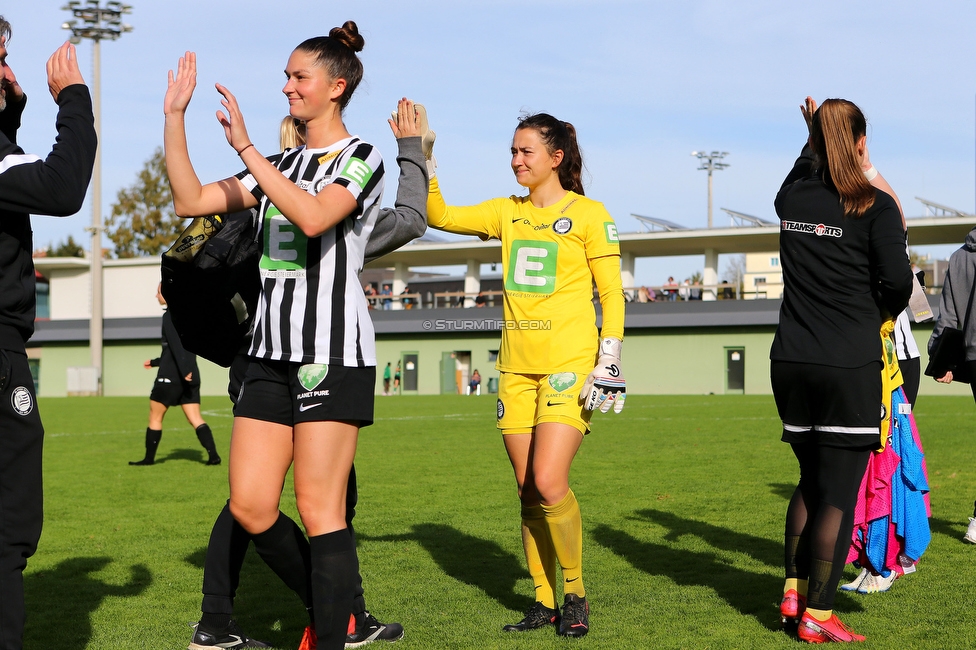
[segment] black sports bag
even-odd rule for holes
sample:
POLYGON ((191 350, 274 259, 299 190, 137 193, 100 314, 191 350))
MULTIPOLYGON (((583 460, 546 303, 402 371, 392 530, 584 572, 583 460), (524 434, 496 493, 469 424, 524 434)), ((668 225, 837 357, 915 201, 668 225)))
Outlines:
POLYGON ((195 218, 179 237, 174 245, 162 255, 161 265, 162 285, 161 291, 183 346, 189 351, 224 367, 229 367, 235 356, 245 344, 252 325, 260 291, 259 265, 261 246, 251 210, 225 215, 195 218))

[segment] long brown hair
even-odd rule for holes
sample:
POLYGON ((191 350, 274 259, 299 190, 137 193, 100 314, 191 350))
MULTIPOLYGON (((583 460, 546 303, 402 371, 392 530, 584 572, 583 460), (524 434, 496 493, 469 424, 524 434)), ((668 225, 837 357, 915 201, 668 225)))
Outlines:
POLYGON ((528 128, 536 130, 546 148, 547 152, 550 156, 557 150, 563 150, 563 158, 557 169, 558 176, 563 189, 584 195, 582 180, 583 160, 577 140, 576 130, 571 123, 561 121, 545 112, 521 117, 516 131, 528 128))
POLYGON ((811 126, 811 145, 816 156, 816 166, 823 171, 824 180, 838 191, 845 214, 859 218, 874 204, 875 190, 865 178, 857 152, 857 142, 866 132, 866 120, 861 110, 854 103, 841 99, 826 99, 814 114, 811 126))

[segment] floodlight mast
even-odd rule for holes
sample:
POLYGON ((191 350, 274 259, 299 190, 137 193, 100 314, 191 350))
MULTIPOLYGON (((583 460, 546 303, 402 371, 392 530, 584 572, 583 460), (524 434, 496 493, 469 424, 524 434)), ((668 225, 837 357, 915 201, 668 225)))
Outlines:
POLYGON ((691 155, 698 158, 700 163, 698 170, 706 170, 708 173, 708 197, 707 226, 710 230, 713 226, 713 170, 723 170, 730 165, 720 161, 730 153, 726 152, 713 151, 709 153, 702 151, 692 151, 691 155))
POLYGON ((100 111, 100 40, 117 40, 123 33, 132 31, 133 27, 122 22, 122 15, 131 13, 133 7, 113 0, 106 2, 105 7, 101 7, 98 0, 88 0, 84 5, 78 1, 68 2, 61 10, 71 12, 75 19, 64 22, 62 28, 71 31, 70 43, 77 44, 83 39, 90 39, 93 43, 93 83, 92 88, 94 124, 98 142, 92 176, 92 224, 87 230, 91 233, 91 303, 90 336, 91 365, 96 369, 98 395, 102 393, 103 339, 103 307, 101 238, 102 234, 101 197, 101 157, 102 141, 100 111))

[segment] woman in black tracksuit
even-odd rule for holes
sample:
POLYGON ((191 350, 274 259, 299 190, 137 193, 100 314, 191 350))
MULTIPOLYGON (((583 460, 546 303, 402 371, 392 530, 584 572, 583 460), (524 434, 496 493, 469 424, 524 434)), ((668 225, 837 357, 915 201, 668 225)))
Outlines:
POLYGON ((785 288, 778 328, 770 351, 772 388, 783 425, 782 441, 789 443, 800 465, 800 479, 787 511, 785 535, 785 583, 781 609, 784 622, 797 621, 799 639, 809 642, 865 640, 842 624, 831 609, 850 540, 856 496, 871 450, 879 447, 882 396, 880 327, 886 314, 898 314, 906 307, 912 288, 912 275, 905 245, 905 229, 895 199, 880 189, 888 186, 870 163, 866 142, 866 122, 859 108, 846 100, 828 99, 819 110, 809 97, 803 109, 811 136, 775 199, 775 207, 781 222, 780 246, 785 288))

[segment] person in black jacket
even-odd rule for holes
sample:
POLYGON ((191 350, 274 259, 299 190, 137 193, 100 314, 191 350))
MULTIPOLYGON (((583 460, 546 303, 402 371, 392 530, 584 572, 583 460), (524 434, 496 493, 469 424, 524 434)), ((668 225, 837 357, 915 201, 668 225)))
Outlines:
MULTIPOLYGON (((209 455, 205 465, 220 465, 221 459, 217 452, 211 430, 200 413, 200 379, 196 356, 189 352, 183 347, 169 312, 165 310, 162 321, 162 351, 160 357, 144 362, 144 368, 159 367, 150 398, 150 415, 145 439, 146 455, 141 461, 130 461, 130 465, 138 466, 153 465, 162 434, 162 421, 170 406, 180 405, 189 423, 195 430, 198 440, 209 455)), ((166 305, 159 285, 155 296, 161 305, 166 305)))
POLYGON ((42 452, 43 430, 26 353, 26 342, 33 334, 36 303, 35 272, 31 257, 33 245, 30 213, 67 217, 81 209, 93 168, 96 144, 91 98, 77 64, 75 48, 66 41, 47 61, 48 87, 58 106, 56 145, 46 159, 25 153, 17 144, 17 133, 27 99, 7 61, 7 46, 12 33, 10 24, 0 16, 0 523, 0 650, 21 649, 25 616, 23 570, 36 549, 42 526, 42 452))
POLYGON ((882 347, 879 331, 886 315, 896 315, 906 307, 912 290, 912 275, 905 244, 905 228, 898 206, 887 184, 870 162, 866 142, 866 120, 857 106, 845 100, 829 99, 819 108, 809 96, 802 110, 809 127, 809 140, 776 197, 775 206, 781 224, 780 247, 785 287, 778 328, 770 352, 772 389, 783 426, 782 441, 789 443, 799 463, 800 479, 787 510, 785 532, 785 586, 780 608, 784 623, 797 623, 799 639, 812 643, 864 641, 833 614, 833 601, 851 539, 855 500, 871 451, 880 446, 882 399, 882 347))

